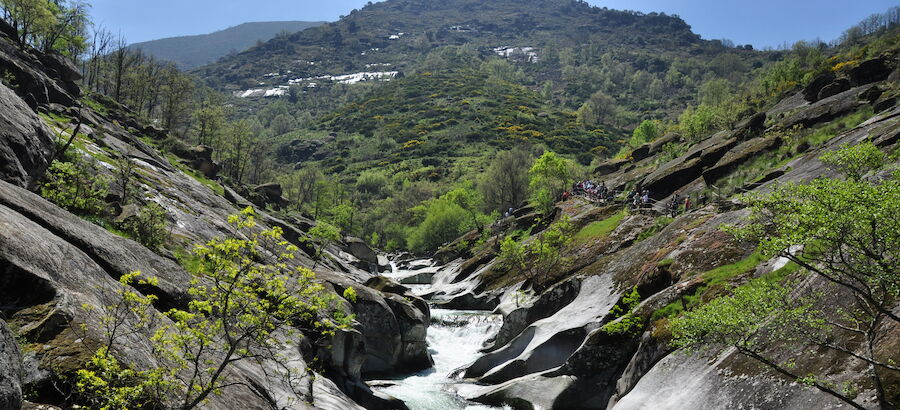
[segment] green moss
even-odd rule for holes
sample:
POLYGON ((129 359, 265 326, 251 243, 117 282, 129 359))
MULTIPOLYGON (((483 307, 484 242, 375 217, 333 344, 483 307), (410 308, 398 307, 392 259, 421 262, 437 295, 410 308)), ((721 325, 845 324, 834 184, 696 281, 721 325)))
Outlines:
POLYGON ((755 268, 756 266, 765 261, 765 258, 757 251, 744 259, 728 265, 721 266, 706 272, 700 275, 704 280, 704 284, 698 287, 694 293, 690 295, 685 295, 681 298, 654 312, 650 319, 653 321, 663 318, 667 318, 676 316, 682 313, 686 308, 690 309, 699 305, 703 302, 704 296, 707 292, 719 292, 726 287, 728 281, 755 268))
POLYGON ((625 211, 621 211, 604 220, 591 223, 580 230, 573 238, 575 243, 583 243, 592 239, 601 239, 605 237, 619 226, 625 216, 625 211))

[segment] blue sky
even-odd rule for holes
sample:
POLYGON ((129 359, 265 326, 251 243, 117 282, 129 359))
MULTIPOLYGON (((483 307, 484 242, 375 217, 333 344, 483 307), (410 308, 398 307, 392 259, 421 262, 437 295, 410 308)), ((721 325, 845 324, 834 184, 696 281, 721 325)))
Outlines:
MULTIPOLYGON (((825 41, 833 40, 845 29, 871 14, 884 11, 897 4, 896 0, 855 0, 851 2, 832 0, 758 0, 754 1, 704 0, 587 0, 593 5, 650 12, 657 11, 680 15, 698 33, 706 39, 728 38, 738 44, 752 44, 758 48, 820 38, 825 41)), ((130 43, 172 36, 207 33, 249 21, 302 20, 313 21, 319 20, 332 21, 355 8, 362 8, 368 0, 169 0, 93 0, 92 18, 115 33, 122 33, 130 43)))

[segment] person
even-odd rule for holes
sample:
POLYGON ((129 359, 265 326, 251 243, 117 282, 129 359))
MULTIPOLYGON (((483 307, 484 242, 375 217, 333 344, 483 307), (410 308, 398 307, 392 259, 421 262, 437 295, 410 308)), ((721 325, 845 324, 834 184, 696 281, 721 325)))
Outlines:
POLYGON ((685 197, 684 203, 684 207, 685 213, 689 212, 689 211, 691 207, 691 200, 689 195, 685 197))
POLYGON ((564 193, 562 195, 562 200, 564 201, 569 199, 571 195, 569 192, 570 191, 564 191, 564 193))

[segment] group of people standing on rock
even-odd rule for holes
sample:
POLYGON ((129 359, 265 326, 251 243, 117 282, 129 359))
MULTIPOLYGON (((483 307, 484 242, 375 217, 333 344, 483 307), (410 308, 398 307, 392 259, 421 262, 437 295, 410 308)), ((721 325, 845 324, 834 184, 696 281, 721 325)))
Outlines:
MULTIPOLYGON (((695 204, 692 201, 690 194, 683 196, 676 192, 671 198, 667 205, 666 211, 667 210, 673 218, 677 216, 680 210, 684 213, 688 213, 695 204)), ((707 198, 705 194, 701 193, 696 200, 701 207, 706 204, 707 198)))
POLYGON ((627 197, 627 203, 631 205, 631 209, 636 209, 651 208, 654 201, 651 197, 651 192, 648 190, 633 189, 627 197))
POLYGON ((611 200, 615 194, 607 188, 604 182, 598 184, 592 180, 585 180, 573 184, 572 192, 570 196, 568 191, 563 194, 565 199, 572 195, 581 196, 594 201, 604 201, 611 200))
MULTIPOLYGON (((616 193, 608 188, 604 182, 597 183, 593 180, 584 180, 573 184, 571 191, 565 191, 561 196, 561 200, 567 200, 574 196, 579 196, 592 201, 609 202, 613 201, 616 193)), ((691 194, 683 195, 676 192, 665 205, 665 212, 674 217, 681 213, 687 213, 696 205, 705 206, 707 201, 706 195, 702 193, 697 196, 697 201, 695 205, 691 194)), ((628 193, 625 200, 625 205, 634 210, 647 209, 652 208, 657 201, 652 198, 652 194, 650 190, 637 187, 628 193)), ((513 210, 509 210, 506 215, 511 214, 513 210)))

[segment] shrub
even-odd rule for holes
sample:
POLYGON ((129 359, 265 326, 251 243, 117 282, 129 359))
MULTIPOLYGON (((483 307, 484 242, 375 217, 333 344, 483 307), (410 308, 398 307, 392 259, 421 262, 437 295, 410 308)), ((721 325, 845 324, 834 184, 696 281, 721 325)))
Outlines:
POLYGON ((97 175, 89 169, 89 165, 80 159, 73 162, 65 162, 53 161, 46 175, 47 182, 41 186, 41 196, 63 208, 73 213, 81 215, 96 215, 102 213, 106 207, 105 198, 107 194, 108 179, 97 175))
POLYGON ((160 205, 155 202, 149 202, 142 208, 138 214, 133 217, 127 219, 120 225, 124 232, 143 245, 152 250, 157 251, 165 242, 168 237, 168 223, 165 210, 160 205))

